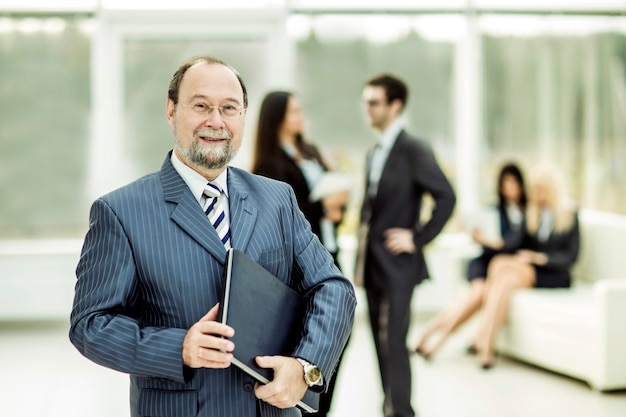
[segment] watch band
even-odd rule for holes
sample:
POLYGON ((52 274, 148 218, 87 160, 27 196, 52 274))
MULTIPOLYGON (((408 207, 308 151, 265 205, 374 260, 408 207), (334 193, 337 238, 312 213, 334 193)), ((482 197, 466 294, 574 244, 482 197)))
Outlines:
POLYGON ((304 359, 295 357, 295 359, 303 366, 304 372, 303 376, 306 383, 309 387, 318 386, 323 386, 323 376, 321 372, 317 366, 312 364, 304 359))

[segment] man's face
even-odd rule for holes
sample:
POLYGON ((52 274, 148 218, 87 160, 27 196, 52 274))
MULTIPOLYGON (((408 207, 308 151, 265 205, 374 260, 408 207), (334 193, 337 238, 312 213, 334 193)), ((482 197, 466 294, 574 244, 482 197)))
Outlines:
POLYGON ((398 114, 398 107, 397 103, 388 103, 385 90, 383 87, 377 86, 369 86, 369 85, 364 88, 362 95, 362 102, 369 121, 370 126, 380 131, 385 130, 396 118, 398 114))
POLYGON ((222 106, 229 105, 243 108, 243 91, 235 74, 228 68, 219 64, 199 63, 188 69, 181 81, 177 106, 168 98, 167 105, 167 121, 173 128, 176 143, 175 150, 178 156, 183 162, 209 179, 213 179, 222 172, 235 155, 241 145, 243 133, 245 109, 233 119, 223 118, 218 109, 198 113, 191 108, 208 108, 208 106, 222 106))

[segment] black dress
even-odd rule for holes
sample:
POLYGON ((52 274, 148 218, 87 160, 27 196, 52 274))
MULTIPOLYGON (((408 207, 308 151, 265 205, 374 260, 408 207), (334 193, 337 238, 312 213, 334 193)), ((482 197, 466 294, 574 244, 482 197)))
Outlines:
POLYGON ((551 233, 547 240, 541 241, 534 235, 526 233, 522 247, 534 251, 544 253, 548 258, 547 264, 541 266, 535 265, 536 277, 534 286, 537 288, 563 288, 570 287, 571 281, 570 270, 578 256, 580 243, 578 218, 576 214, 572 226, 569 230, 559 233, 551 233))
POLYGON ((481 255, 471 261, 468 266, 468 273, 467 278, 470 282, 475 279, 486 279, 488 264, 495 255, 502 253, 513 253, 517 248, 519 240, 519 234, 523 226, 523 222, 513 223, 507 213, 506 207, 502 205, 497 206, 500 219, 500 231, 504 244, 502 248, 497 251, 490 248, 484 247, 481 255))

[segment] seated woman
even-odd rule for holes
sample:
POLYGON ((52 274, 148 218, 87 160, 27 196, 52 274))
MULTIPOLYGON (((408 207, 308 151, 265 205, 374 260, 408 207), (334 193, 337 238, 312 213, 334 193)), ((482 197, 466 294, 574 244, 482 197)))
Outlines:
POLYGON ((499 330, 504 323, 508 312, 510 298, 515 290, 528 287, 547 288, 558 288, 569 287, 571 282, 570 270, 578 256, 579 248, 579 230, 576 206, 568 197, 560 171, 550 166, 541 166, 532 172, 529 200, 526 213, 525 230, 520 249, 513 255, 496 255, 489 265, 484 289, 483 312, 476 342, 480 362, 483 369, 492 368, 494 357, 494 341, 499 330))
MULTIPOLYGON (((472 231, 473 240, 484 248, 481 255, 470 262, 468 270, 468 278, 470 285, 467 295, 457 304, 437 315, 427 323, 415 349, 417 353, 428 359, 441 347, 447 338, 473 315, 482 306, 483 290, 488 264, 497 253, 510 252, 515 249, 512 245, 518 244, 519 238, 514 236, 520 232, 527 198, 524 187, 524 180, 520 169, 515 163, 508 163, 501 168, 499 173, 497 190, 498 198, 497 210, 500 218, 500 239, 488 239, 478 228, 472 231), (427 341, 435 334, 439 335, 437 339, 427 347, 427 341)), ((469 349, 474 350, 473 345, 469 349)))

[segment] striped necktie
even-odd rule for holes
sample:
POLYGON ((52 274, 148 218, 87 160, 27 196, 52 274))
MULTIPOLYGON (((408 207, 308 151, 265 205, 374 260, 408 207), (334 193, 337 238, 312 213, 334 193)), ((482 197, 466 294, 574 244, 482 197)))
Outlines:
POLYGON ((204 191, 204 195, 206 196, 207 200, 205 204, 205 213, 209 220, 216 230, 220 239, 227 250, 231 248, 230 229, 225 214, 223 206, 219 200, 220 195, 222 192, 220 188, 214 184, 208 183, 204 191))

